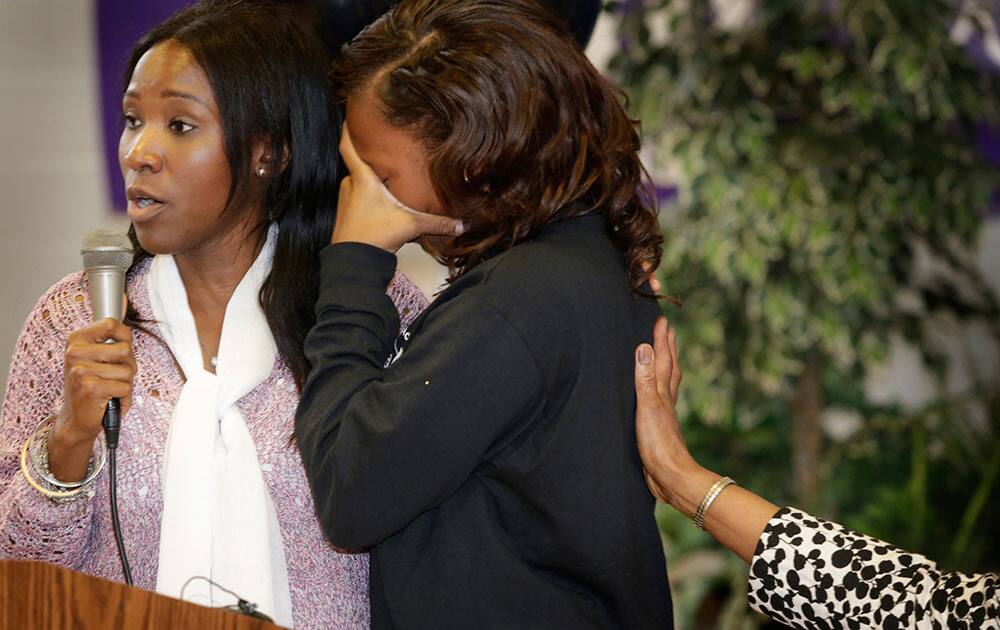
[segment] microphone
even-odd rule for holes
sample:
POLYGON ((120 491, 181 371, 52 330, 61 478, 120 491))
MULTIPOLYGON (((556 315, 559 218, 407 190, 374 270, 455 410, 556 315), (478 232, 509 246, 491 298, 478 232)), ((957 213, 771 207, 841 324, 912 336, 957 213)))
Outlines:
MULTIPOLYGON (((110 317, 121 322, 122 316, 125 277, 133 258, 133 247, 127 235, 107 230, 93 230, 85 236, 81 250, 84 269, 88 279, 94 321, 110 317)), ((108 402, 102 423, 104 429, 109 468, 109 491, 113 532, 121 563, 126 584, 132 585, 133 581, 122 536, 117 505, 116 456, 120 426, 120 402, 116 397, 108 402)), ((105 343, 115 343, 110 339, 105 343)))
MULTIPOLYGON (((133 247, 127 235, 107 230, 93 230, 85 236, 81 250, 84 269, 88 279, 94 321, 110 317, 119 321, 122 319, 123 298, 126 273, 133 259, 133 247)), ((120 403, 118 399, 110 399, 103 422, 108 449, 112 449, 117 447, 120 424, 120 403)))

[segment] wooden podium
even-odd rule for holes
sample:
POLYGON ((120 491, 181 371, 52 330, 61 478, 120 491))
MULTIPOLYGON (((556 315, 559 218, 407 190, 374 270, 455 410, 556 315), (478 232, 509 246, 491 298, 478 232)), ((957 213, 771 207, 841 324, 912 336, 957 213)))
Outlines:
POLYGON ((101 629, 187 628, 203 630, 277 630, 278 626, 224 610, 208 608, 44 563, 27 561, 0 561, 0 630, 101 629))

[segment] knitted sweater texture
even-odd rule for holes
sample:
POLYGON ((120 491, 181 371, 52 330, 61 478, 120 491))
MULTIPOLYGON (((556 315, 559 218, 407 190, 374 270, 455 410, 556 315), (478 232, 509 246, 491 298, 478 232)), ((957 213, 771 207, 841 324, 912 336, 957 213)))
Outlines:
MULTIPOLYGON (((58 411, 62 403, 64 354, 68 335, 92 321, 86 277, 78 271, 47 290, 28 317, 13 353, 0 425, 0 559, 29 559, 52 563, 111 580, 124 581, 112 533, 106 468, 98 477, 94 499, 56 505, 29 486, 19 471, 20 448, 42 419, 58 411)), ((320 529, 297 448, 291 441, 298 395, 288 366, 279 359, 269 378, 238 402, 255 444, 265 480, 275 506, 283 538, 296 628, 366 628, 369 622, 367 554, 338 551, 327 542, 320 529)), ((174 405, 184 380, 169 350, 154 337, 135 330, 133 344, 138 368, 134 383, 132 407, 122 421, 118 458, 118 499, 124 539, 136 587, 155 589, 162 508, 161 474, 167 435, 174 405)), ((405 327, 427 304, 424 296, 399 273, 387 289, 405 327)), ((150 265, 148 260, 132 269, 127 282, 128 297, 142 319, 153 320, 145 279, 150 265)))

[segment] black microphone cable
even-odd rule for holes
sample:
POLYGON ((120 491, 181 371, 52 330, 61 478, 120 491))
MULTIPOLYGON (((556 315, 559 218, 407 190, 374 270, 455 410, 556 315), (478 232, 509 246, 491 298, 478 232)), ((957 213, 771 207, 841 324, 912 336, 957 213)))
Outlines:
POLYGON ((116 457, 120 425, 120 401, 116 397, 109 401, 102 423, 105 433, 109 470, 109 491, 112 523, 114 536, 122 566, 126 584, 133 585, 133 581, 121 531, 117 501, 116 457))
MULTIPOLYGON (((134 258, 134 249, 130 239, 126 234, 105 230, 93 230, 84 237, 81 253, 89 287, 94 321, 110 318, 121 321, 124 315, 123 302, 127 273, 134 258)), ((102 422, 105 435, 109 469, 109 493, 113 531, 126 583, 131 586, 133 582, 122 536, 117 501, 117 481, 116 458, 120 425, 120 402, 116 397, 108 402, 102 422)), ((105 343, 114 343, 114 339, 108 339, 105 343)))

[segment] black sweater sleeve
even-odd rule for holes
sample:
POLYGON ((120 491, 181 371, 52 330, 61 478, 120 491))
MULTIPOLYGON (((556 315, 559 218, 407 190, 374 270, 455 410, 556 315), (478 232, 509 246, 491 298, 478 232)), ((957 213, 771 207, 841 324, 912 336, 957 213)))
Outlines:
POLYGON ((518 333, 501 314, 466 291, 429 311, 404 349, 393 344, 399 325, 396 310, 384 291, 395 269, 395 256, 371 246, 349 243, 330 246, 321 253, 321 284, 316 325, 306 339, 306 354, 312 366, 297 412, 295 433, 321 524, 332 543, 345 548, 365 548, 377 544, 453 494, 499 442, 527 424, 543 407, 545 398, 542 378, 533 356, 518 333))

